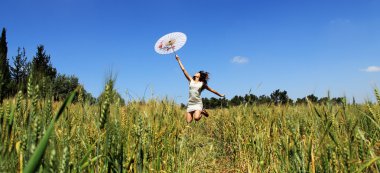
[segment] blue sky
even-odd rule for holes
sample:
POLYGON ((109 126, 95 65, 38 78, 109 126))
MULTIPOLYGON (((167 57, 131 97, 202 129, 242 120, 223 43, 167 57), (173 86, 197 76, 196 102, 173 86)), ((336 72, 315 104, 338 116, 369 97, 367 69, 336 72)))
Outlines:
MULTIPOLYGON (((333 96, 355 97, 358 102, 373 98, 373 88, 380 85, 380 0, 216 0, 138 1, 116 0, 105 1, 97 0, 92 1, 82 0, 38 0, 34 1, 4 0, 1 2, 0 27, 7 28, 8 54, 9 59, 17 54, 17 47, 25 47, 29 61, 34 56, 38 44, 42 44, 50 55, 53 66, 61 73, 77 76, 88 91, 95 96, 99 95, 103 89, 106 76, 112 71, 117 74, 116 88, 126 98, 126 90, 134 98, 151 97, 168 97, 182 103, 186 102, 188 94, 188 85, 173 55, 160 55, 155 52, 153 47, 157 39, 170 32, 184 32, 188 38, 186 45, 178 52, 188 72, 192 74, 202 69, 211 72, 210 86, 230 98, 236 95, 243 95, 250 92, 256 95, 268 94, 277 89, 286 90, 291 98, 303 97, 312 93, 319 97, 326 96, 329 90, 333 96)), ((208 92, 203 92, 204 97, 216 96, 208 92)))

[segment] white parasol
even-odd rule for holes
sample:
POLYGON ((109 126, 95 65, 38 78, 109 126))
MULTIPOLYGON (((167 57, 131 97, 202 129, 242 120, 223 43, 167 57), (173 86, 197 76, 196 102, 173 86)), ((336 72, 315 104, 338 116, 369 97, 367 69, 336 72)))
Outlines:
POLYGON ((168 54, 175 53, 176 55, 176 51, 183 47, 186 42, 187 38, 185 34, 181 32, 173 32, 163 36, 156 42, 155 47, 155 51, 160 54, 168 54))

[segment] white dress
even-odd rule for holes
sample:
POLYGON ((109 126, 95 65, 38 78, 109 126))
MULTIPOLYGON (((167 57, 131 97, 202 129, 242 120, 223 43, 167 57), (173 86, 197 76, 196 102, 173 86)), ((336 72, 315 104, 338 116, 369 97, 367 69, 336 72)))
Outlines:
POLYGON ((203 105, 201 95, 201 91, 203 84, 203 82, 196 82, 192 80, 191 80, 189 84, 189 96, 187 108, 187 112, 192 112, 196 110, 200 110, 200 112, 203 108, 203 105))

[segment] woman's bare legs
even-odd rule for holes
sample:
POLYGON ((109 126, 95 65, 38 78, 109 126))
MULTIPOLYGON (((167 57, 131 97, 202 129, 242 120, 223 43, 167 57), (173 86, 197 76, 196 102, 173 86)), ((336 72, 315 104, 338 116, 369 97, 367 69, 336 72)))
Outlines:
POLYGON ((207 109, 203 109, 201 113, 202 114, 206 117, 210 116, 209 115, 207 111, 205 110, 207 109))
POLYGON ((196 110, 195 112, 194 110, 193 116, 196 121, 199 121, 200 120, 202 116, 201 112, 203 111, 200 110, 196 110))
POLYGON ((202 111, 198 110, 191 112, 186 112, 185 115, 187 123, 191 123, 194 117, 194 120, 199 121, 201 119, 202 115, 202 111))
POLYGON ((191 123, 193 118, 193 117, 192 113, 194 112, 189 113, 191 112, 186 112, 185 115, 187 123, 191 123))

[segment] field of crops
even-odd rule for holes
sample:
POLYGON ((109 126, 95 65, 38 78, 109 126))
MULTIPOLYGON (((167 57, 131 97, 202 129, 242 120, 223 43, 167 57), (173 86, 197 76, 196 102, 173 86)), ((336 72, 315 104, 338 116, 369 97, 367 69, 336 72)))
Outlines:
POLYGON ((27 95, 18 94, 16 98, 7 100, 0 106, 0 135, 1 139, 0 154, 0 172, 121 172, 378 172, 380 165, 380 95, 376 90, 377 103, 367 103, 359 105, 334 105, 329 103, 322 105, 309 104, 300 106, 250 105, 211 110, 208 118, 203 117, 200 121, 187 124, 184 117, 185 110, 170 100, 152 99, 144 102, 138 101, 130 102, 126 105, 121 105, 117 99, 112 103, 112 84, 105 88, 106 98, 100 105, 90 105, 82 100, 80 91, 73 92, 78 95, 78 102, 70 103, 72 96, 64 102, 53 103, 50 99, 39 98, 38 87, 29 89, 27 95))

